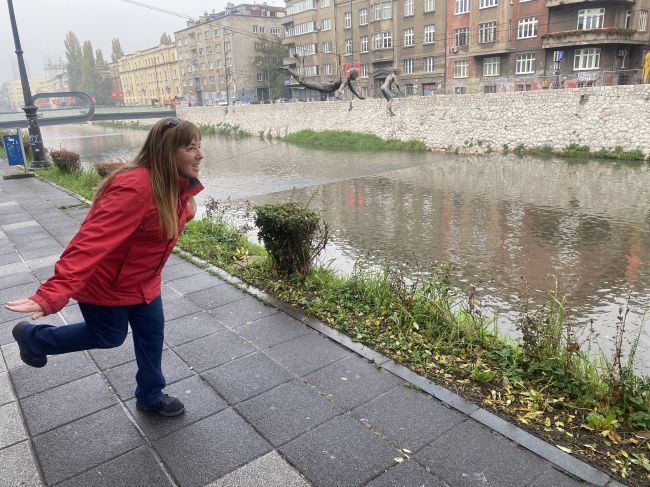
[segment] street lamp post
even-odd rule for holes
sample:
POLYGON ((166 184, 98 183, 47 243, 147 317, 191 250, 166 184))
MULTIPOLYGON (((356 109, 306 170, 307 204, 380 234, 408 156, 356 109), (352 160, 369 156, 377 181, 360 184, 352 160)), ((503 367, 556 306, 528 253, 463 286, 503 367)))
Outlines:
POLYGON ((45 168, 50 167, 50 163, 47 161, 37 117, 37 107, 34 105, 25 66, 13 8, 12 0, 7 0, 14 41, 18 64, 25 106, 21 107, 26 114, 32 158, 31 168, 45 168))

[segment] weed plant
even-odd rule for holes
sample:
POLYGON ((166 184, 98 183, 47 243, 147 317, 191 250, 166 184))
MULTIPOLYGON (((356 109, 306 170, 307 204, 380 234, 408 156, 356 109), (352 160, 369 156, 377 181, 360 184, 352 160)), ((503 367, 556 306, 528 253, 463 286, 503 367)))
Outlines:
POLYGON ((379 151, 383 150, 400 151, 428 151, 427 146, 421 141, 412 139, 405 141, 394 139, 385 140, 375 135, 348 131, 327 130, 323 131, 302 130, 282 137, 285 142, 314 147, 339 150, 379 151))
POLYGON ((80 195, 89 200, 94 199, 97 188, 102 179, 98 172, 93 170, 63 171, 55 166, 50 168, 34 170, 37 175, 53 182, 58 185, 66 188, 80 195))

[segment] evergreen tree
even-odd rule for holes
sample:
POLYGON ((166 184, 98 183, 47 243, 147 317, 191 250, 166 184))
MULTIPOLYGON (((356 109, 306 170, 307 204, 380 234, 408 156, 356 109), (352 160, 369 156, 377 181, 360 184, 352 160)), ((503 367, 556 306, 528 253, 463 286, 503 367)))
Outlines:
POLYGON ((160 44, 165 44, 165 45, 173 43, 170 35, 165 32, 161 35, 160 42, 160 44))
POLYGON ((81 90, 81 63, 82 51, 81 46, 75 34, 71 31, 69 31, 64 41, 65 50, 65 54, 67 62, 65 67, 69 85, 69 89, 72 91, 77 91, 81 90))
POLYGON ((99 77, 96 66, 92 45, 90 41, 85 41, 82 48, 81 67, 81 86, 83 91, 92 97, 96 97, 99 83, 99 77))
POLYGON ((112 62, 117 62, 120 58, 124 56, 119 39, 115 37, 112 41, 112 51, 111 58, 112 62))
POLYGON ((256 54, 255 60, 258 72, 263 73, 266 80, 270 96, 270 99, 277 99, 285 96, 286 89, 284 83, 285 75, 284 71, 276 69, 283 65, 283 59, 288 56, 288 51, 286 47, 282 45, 278 38, 266 38, 258 41, 255 48, 256 54))

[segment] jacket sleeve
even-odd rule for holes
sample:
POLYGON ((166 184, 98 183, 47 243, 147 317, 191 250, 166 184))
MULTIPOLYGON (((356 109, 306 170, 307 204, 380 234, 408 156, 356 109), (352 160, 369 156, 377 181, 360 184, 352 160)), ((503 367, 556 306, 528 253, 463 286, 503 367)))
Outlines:
POLYGON ((90 213, 75 236, 64 251, 55 267, 55 274, 41 286, 31 299, 38 303, 47 315, 57 312, 62 309, 73 295, 83 287, 91 275, 96 264, 125 242, 135 231, 140 224, 145 214, 147 193, 142 185, 134 185, 114 180, 99 200, 96 200, 90 213))

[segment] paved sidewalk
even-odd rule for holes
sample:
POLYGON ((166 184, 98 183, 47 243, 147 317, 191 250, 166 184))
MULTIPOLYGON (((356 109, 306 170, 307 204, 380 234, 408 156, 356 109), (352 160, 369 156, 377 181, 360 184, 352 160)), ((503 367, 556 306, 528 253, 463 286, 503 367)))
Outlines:
MULTIPOLYGON (((187 406, 185 416, 162 419, 138 412, 134 406, 134 376, 136 367, 130 338, 120 348, 51 356, 45 369, 35 369, 22 365, 10 330, 22 317, 0 308, 0 486, 197 486, 224 487, 247 486, 273 487, 332 486, 495 486, 567 487, 593 485, 563 473, 558 465, 597 485, 620 486, 601 473, 456 396, 315 321, 277 302, 271 306, 174 254, 164 269, 163 301, 167 324, 163 366, 168 382, 167 392, 179 396, 187 406)), ((0 181, 0 302, 29 295, 53 273, 53 265, 88 211, 76 198, 35 178, 0 181)), ((38 321, 61 325, 80 321, 81 314, 73 302, 58 314, 38 321)))

